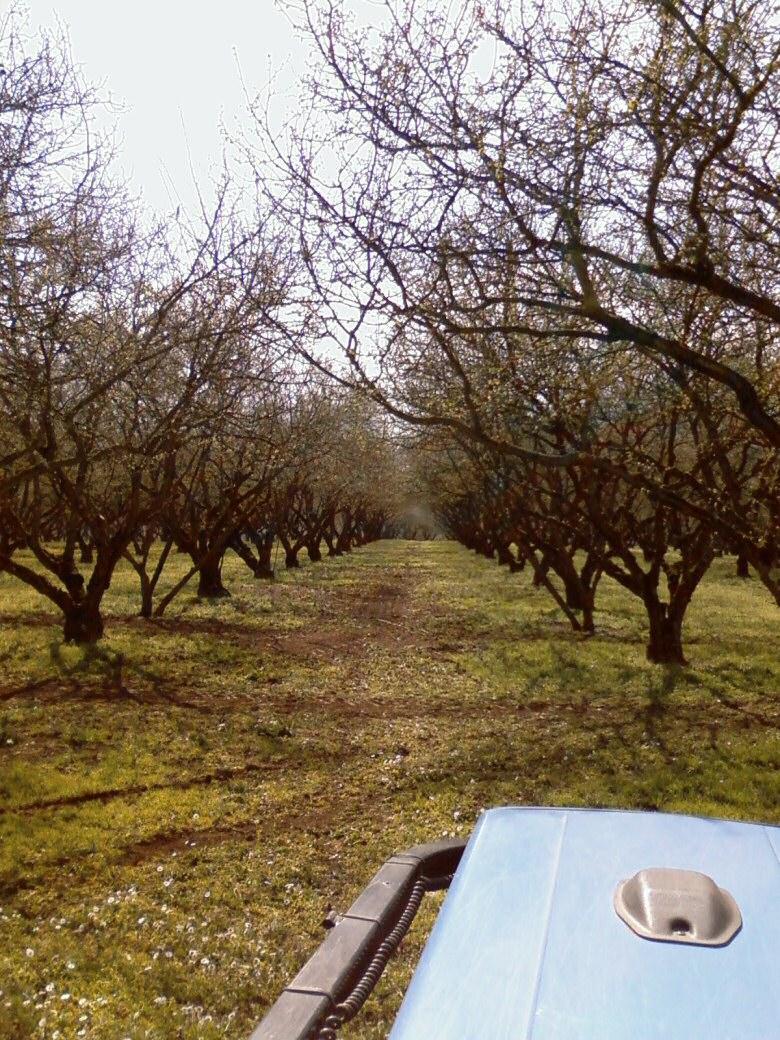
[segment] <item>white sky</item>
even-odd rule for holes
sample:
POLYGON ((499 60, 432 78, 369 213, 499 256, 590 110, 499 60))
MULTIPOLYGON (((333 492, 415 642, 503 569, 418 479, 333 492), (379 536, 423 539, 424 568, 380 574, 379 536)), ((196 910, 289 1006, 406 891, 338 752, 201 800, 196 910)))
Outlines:
POLYGON ((81 66, 84 78, 122 107, 107 118, 118 125, 121 167, 152 208, 165 211, 180 203, 189 208, 197 199, 189 160, 197 178, 205 187, 211 166, 221 160, 222 144, 219 128, 220 119, 230 127, 247 116, 239 68, 249 91, 267 91, 270 75, 275 75, 274 93, 280 104, 291 97, 297 76, 305 64, 306 48, 272 0, 26 0, 30 29, 55 26, 58 18, 68 30, 74 62, 81 66))

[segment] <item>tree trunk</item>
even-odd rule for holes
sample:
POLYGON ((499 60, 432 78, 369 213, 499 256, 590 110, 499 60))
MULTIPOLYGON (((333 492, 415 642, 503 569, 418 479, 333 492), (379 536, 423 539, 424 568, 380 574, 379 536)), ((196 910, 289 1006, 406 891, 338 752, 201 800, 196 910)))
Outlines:
POLYGON ((591 634, 595 632, 595 624, 594 620, 595 606, 595 597, 593 591, 590 590, 583 595, 582 618, 582 625, 583 631, 591 634))
POLYGON ((285 551, 285 565, 287 569, 293 569, 301 566, 297 557, 297 550, 291 549, 285 551))
POLYGON ((736 564, 736 577, 743 579, 748 579, 750 575, 748 559, 745 555, 740 553, 737 557, 736 564))
POLYGON ((274 569, 272 563, 272 558, 274 543, 274 537, 272 533, 267 533, 263 537, 254 539, 254 543, 256 547, 258 555, 258 566, 255 577, 271 580, 274 578, 274 569))
POLYGON ((229 597, 230 593, 223 585, 221 577, 221 558, 217 559, 208 559, 201 563, 199 570, 199 581, 197 595, 201 598, 220 598, 229 597))
POLYGON ((645 603, 650 626, 649 639, 647 647, 647 657, 652 663, 686 665, 682 644, 682 617, 669 613, 668 607, 664 604, 656 601, 655 603, 645 603))
POLYGON ((322 554, 319 546, 319 542, 313 542, 307 545, 307 551, 310 561, 314 563, 322 561, 322 554))
POLYGON ((546 554, 543 553, 540 561, 538 565, 534 565, 534 576, 532 582, 533 587, 541 587, 545 585, 545 581, 550 565, 546 554))
POLYGON ((497 557, 499 565, 511 567, 514 562, 514 558, 510 550, 506 544, 502 543, 497 543, 496 548, 497 557))
POLYGON ((273 539, 267 547, 262 539, 253 539, 257 549, 257 559, 249 547, 243 542, 240 536, 236 536, 227 544, 249 568, 256 579, 273 579, 273 571, 271 565, 271 556, 273 539))
POLYGON ((575 577, 565 571, 561 575, 565 588, 566 600, 567 606, 574 610, 580 611, 584 610, 586 597, 581 582, 575 577))
POLYGON ((272 552, 271 547, 266 548, 262 548, 258 553, 258 563, 254 573, 256 579, 274 580, 274 570, 271 562, 272 552))
POLYGON ((91 564, 94 558, 92 545, 89 541, 83 540, 79 540, 80 550, 80 562, 84 564, 91 564))
POLYGON ((84 601, 76 604, 65 612, 63 628, 63 635, 65 642, 80 644, 92 644, 96 642, 103 636, 104 626, 98 605, 88 601, 84 601))
POLYGON ((151 583, 145 575, 141 573, 140 577, 141 591, 141 601, 140 616, 147 619, 152 617, 153 609, 153 587, 151 583))
POLYGON ((572 610, 567 606, 565 600, 561 595, 547 576, 547 569, 544 565, 543 561, 537 561, 534 553, 531 553, 529 558, 534 570, 534 585, 545 587, 569 621, 573 631, 577 632, 582 631, 582 626, 579 620, 572 610))

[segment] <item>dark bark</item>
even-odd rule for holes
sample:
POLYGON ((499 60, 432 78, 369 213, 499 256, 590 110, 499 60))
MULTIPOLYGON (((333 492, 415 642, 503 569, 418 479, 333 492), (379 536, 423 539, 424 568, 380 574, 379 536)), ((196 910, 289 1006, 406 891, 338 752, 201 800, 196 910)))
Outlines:
POLYGON ((683 651, 682 640, 682 616, 675 612, 671 612, 666 604, 656 601, 645 601, 649 622, 649 639, 647 647, 647 659, 654 663, 676 665, 687 665, 683 651))
POLYGON ((532 583, 533 587, 541 587, 546 585, 545 579, 550 568, 550 564, 546 554, 542 554, 540 562, 534 566, 534 575, 532 583))
POLYGON ((567 569, 561 568, 562 573, 559 572, 564 584, 566 600, 567 606, 574 610, 581 611, 585 609, 586 595, 582 583, 575 574, 569 573, 567 569))
POLYGON ((222 583, 221 574, 221 566, 222 562, 221 557, 208 559, 201 562, 199 569, 199 581, 197 595, 202 598, 225 598, 231 595, 222 583))
POLYGON ((511 567, 515 561, 510 549, 506 544, 498 542, 496 546, 496 554, 499 565, 511 567))
POLYGON ((96 642, 103 636, 104 626, 98 605, 88 600, 69 607, 64 613, 63 636, 65 642, 80 644, 92 644, 96 642))
POLYGON ((750 576, 749 563, 746 555, 740 553, 737 557, 736 566, 736 577, 743 579, 748 579, 750 576))
POLYGON ((569 621, 573 631, 578 632, 582 631, 582 625, 577 617, 567 605, 565 601, 548 577, 548 571, 549 567, 545 565, 544 558, 538 561, 534 552, 529 555, 529 559, 534 570, 534 586, 546 588, 569 621))
POLYGON ((285 550, 285 565, 287 569, 292 569, 300 567, 300 563, 297 556, 298 550, 295 549, 285 550))
POLYGON ((259 538, 253 539, 258 551, 257 558, 252 552, 250 548, 245 544, 240 536, 236 535, 227 545, 234 550, 251 571, 254 577, 258 579, 270 579, 274 577, 271 559, 273 539, 270 540, 270 544, 266 545, 265 541, 259 538))
POLYGON ((258 567, 255 573, 256 577, 270 580, 274 578, 274 569, 272 563, 272 557, 274 542, 274 535, 271 533, 253 539, 258 555, 258 567))
POLYGON ((320 562, 322 559, 322 554, 319 545, 319 541, 307 544, 307 553, 311 562, 320 562))
POLYGON ((141 617, 148 619, 152 617, 153 611, 153 596, 154 588, 152 584, 144 574, 140 574, 141 594, 141 605, 139 613, 141 617))
POLYGON ((489 559, 495 559, 495 549, 491 540, 485 539, 481 544, 479 550, 480 554, 489 559))
POLYGON ((582 611, 582 625, 583 631, 591 634, 595 632, 595 623, 594 619, 595 607, 595 597, 593 591, 588 591, 584 597, 582 611))

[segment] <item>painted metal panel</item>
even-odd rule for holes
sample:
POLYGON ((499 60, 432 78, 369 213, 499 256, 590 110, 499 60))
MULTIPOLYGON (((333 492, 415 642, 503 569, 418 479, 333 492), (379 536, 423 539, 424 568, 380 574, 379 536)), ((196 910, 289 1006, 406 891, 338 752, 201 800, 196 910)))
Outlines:
POLYGON ((653 813, 507 808, 484 813, 473 835, 393 1029, 393 1040, 609 1040, 780 1040, 780 830, 763 826, 653 813), (717 948, 648 941, 634 934, 613 910, 613 893, 619 882, 646 867, 671 867, 705 872, 734 896, 743 914, 743 928, 727 946, 717 948))

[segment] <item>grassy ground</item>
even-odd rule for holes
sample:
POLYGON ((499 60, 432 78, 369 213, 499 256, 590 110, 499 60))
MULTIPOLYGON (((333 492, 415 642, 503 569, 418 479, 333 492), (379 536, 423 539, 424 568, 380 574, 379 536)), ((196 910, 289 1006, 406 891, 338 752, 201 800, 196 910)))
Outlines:
MULTIPOLYGON (((694 601, 686 631, 691 668, 671 672, 644 662, 642 617, 635 600, 604 581, 599 636, 585 641, 570 634, 544 592, 449 543, 384 543, 288 575, 272 586, 256 582, 236 558, 225 565, 231 600, 201 605, 187 592, 162 623, 138 620, 135 577, 122 570, 111 588, 107 637, 97 655, 61 646, 56 621, 44 602, 0 575, 0 1039, 99 1040, 243 1037, 325 933, 320 925, 329 907, 346 908, 376 867, 395 850, 443 834, 467 834, 482 807, 502 802, 643 807, 780 822, 780 661, 777 611, 760 585, 733 579, 733 561, 719 561, 694 601)), ((436 908, 427 907, 359 1020, 343 1036, 384 1037, 436 908)))

